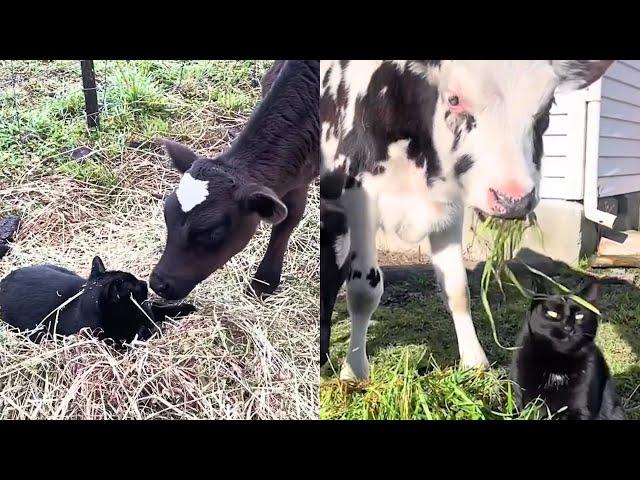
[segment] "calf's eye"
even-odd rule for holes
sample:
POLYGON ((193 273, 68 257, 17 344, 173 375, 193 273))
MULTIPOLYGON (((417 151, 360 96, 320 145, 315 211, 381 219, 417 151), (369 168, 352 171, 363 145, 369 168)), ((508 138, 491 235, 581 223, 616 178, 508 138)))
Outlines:
POLYGON ((456 95, 451 95, 450 97, 449 95, 448 101, 449 105, 454 107, 459 105, 459 97, 456 95))
POLYGON ((558 318, 558 313, 552 310, 548 310, 546 313, 547 316, 551 318, 556 319, 558 318))
POLYGON ((575 319, 578 320, 582 320, 584 317, 585 316, 581 313, 579 313, 575 315, 575 319))

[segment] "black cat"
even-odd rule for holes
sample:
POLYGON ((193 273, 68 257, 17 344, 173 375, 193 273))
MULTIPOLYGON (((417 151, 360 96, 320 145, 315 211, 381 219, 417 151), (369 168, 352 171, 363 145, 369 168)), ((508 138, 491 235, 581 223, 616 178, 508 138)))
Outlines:
MULTIPOLYGON (((517 405, 521 409, 525 405, 538 397, 542 398, 553 415, 565 406, 567 408, 554 418, 579 420, 598 419, 621 420, 625 418, 620 399, 615 390, 606 361, 594 342, 598 325, 598 315, 572 300, 566 295, 548 294, 544 286, 538 283, 537 293, 532 302, 517 343, 521 348, 514 353, 511 371, 517 405)), ((596 282, 589 282, 577 295, 594 305, 599 287, 596 282)))
POLYGON ((32 330, 41 324, 42 328, 29 337, 34 341, 39 341, 46 332, 68 335, 74 334, 86 327, 98 330, 98 337, 102 339, 110 338, 119 344, 133 340, 137 334, 140 339, 148 339, 165 319, 165 315, 171 317, 185 316, 195 311, 195 307, 187 304, 177 306, 163 305, 147 302, 148 292, 147 284, 129 273, 106 270, 102 261, 97 255, 93 260, 91 273, 88 279, 84 279, 73 272, 53 265, 41 265, 26 267, 13 271, 0 282, 0 317, 7 323, 21 330, 32 330), (131 301, 131 295, 142 308, 145 314, 131 301), (69 300, 81 291, 84 291, 77 298, 69 300), (56 311, 68 299, 68 304, 56 311))

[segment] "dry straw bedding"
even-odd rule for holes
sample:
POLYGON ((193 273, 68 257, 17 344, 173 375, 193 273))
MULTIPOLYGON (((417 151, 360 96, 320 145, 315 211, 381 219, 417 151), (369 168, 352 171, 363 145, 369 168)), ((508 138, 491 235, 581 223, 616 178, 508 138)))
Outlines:
MULTIPOLYGON (((293 234, 285 262, 282 285, 277 294, 261 302, 244 293, 265 251, 270 229, 263 225, 248 247, 196 289, 188 299, 198 307, 197 314, 171 323, 160 337, 132 345, 121 353, 85 333, 37 345, 1 323, 0 328, 0 419, 180 419, 213 418, 236 419, 301 419, 318 417, 319 199, 317 184, 311 190, 306 215, 293 234)), ((163 250, 165 233, 161 197, 175 187, 178 177, 157 147, 147 144, 134 148, 124 147, 118 156, 102 160, 115 175, 118 185, 107 189, 58 174, 23 174, 8 184, 0 184, 0 214, 19 211, 23 221, 11 253, 0 261, 0 278, 19 266, 53 262, 87 276, 92 256, 100 254, 109 268, 125 270, 146 279, 163 250)))

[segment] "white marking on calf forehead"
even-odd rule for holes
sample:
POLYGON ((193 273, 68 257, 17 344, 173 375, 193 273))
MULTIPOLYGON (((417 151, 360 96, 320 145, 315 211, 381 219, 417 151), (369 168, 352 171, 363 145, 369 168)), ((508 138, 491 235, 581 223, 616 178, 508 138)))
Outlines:
POLYGON ((195 207, 205 201, 209 194, 208 187, 208 182, 209 181, 194 179, 188 171, 183 176, 176 191, 177 198, 184 213, 187 213, 195 207))

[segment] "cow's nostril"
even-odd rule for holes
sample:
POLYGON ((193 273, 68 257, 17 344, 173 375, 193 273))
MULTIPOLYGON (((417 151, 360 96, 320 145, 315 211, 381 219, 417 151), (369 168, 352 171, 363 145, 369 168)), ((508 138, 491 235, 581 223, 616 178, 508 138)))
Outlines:
POLYGON ((522 190, 517 192, 512 188, 508 190, 512 193, 503 192, 501 188, 501 190, 489 188, 489 204, 492 209, 494 215, 509 218, 522 218, 534 208, 535 198, 535 188, 527 193, 522 193, 522 190))
POLYGON ((155 292, 159 294, 166 293, 169 288, 169 283, 165 280, 162 279, 158 274, 152 273, 150 280, 150 286, 155 292))

